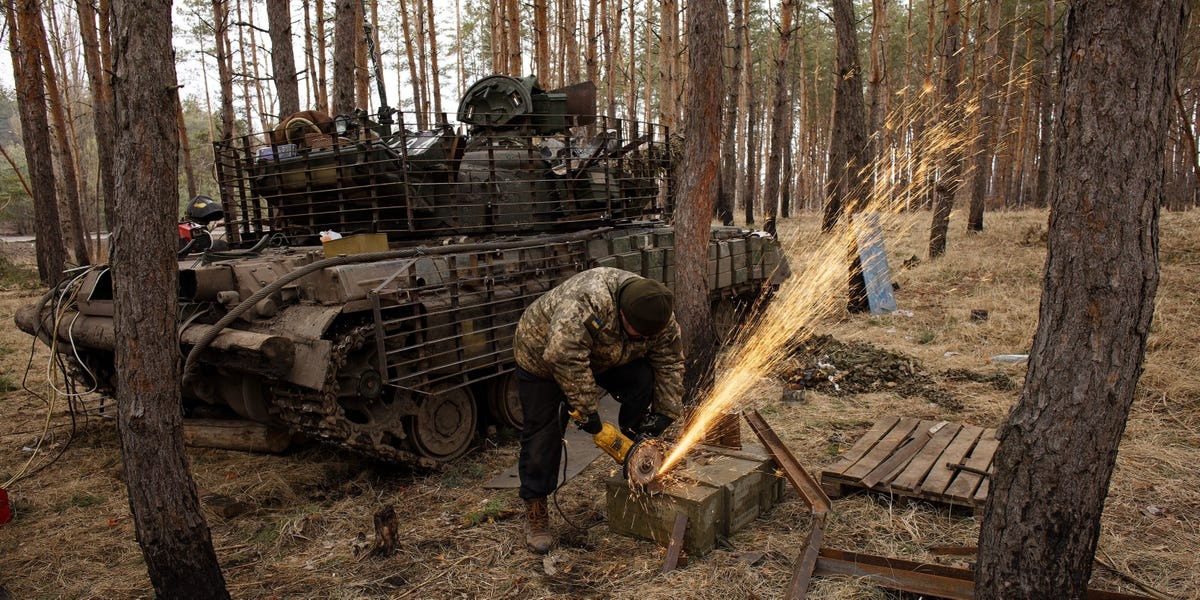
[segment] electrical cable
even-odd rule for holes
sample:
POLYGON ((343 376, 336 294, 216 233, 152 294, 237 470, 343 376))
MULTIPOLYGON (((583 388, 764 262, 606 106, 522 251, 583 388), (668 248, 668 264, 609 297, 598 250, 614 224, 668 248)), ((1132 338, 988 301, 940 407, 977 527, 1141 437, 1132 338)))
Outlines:
MULTIPOLYGON (((567 441, 564 436, 562 440, 562 451, 563 449, 561 482, 552 493, 551 496, 555 509, 566 524, 575 530, 586 532, 590 530, 590 527, 582 527, 577 525, 566 516, 559 503, 558 497, 558 493, 561 488, 566 482, 567 472, 569 460, 569 453, 567 441)), ((559 403, 559 421, 561 422, 566 403, 559 403)))
MULTIPOLYGON (((84 394, 76 391, 73 382, 67 375, 58 350, 58 331, 68 306, 75 304, 81 289, 80 283, 95 267, 90 266, 80 269, 80 274, 48 291, 39 301, 36 308, 39 319, 39 329, 45 326, 41 316, 47 303, 54 299, 51 309, 50 354, 46 370, 46 385, 50 390, 49 399, 28 388, 28 376, 32 368, 37 336, 34 337, 29 360, 22 381, 22 388, 47 405, 42 432, 29 457, 18 471, 0 486, 7 489, 20 480, 33 475, 54 463, 63 455, 75 437, 76 421, 73 399, 84 394), (68 439, 54 458, 31 471, 30 467, 38 456, 50 432, 52 419, 57 399, 60 393, 67 398, 71 422, 71 431, 68 439), (60 390, 54 386, 54 365, 59 367, 60 373, 63 377, 65 390, 60 390), (71 298, 64 303, 69 293, 71 298)), ((68 336, 74 354, 78 361, 78 353, 68 326, 68 336)))

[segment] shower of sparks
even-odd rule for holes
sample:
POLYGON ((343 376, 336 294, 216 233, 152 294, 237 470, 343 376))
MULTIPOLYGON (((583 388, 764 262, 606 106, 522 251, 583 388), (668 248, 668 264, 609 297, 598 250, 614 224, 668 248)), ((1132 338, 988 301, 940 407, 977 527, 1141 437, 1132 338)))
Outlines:
MULTIPOLYGON (((846 215, 832 233, 803 239, 780 240, 793 274, 781 285, 768 305, 752 312, 731 336, 728 350, 718 358, 712 388, 703 392, 680 437, 660 469, 660 476, 672 468, 701 440, 717 418, 735 408, 743 393, 763 378, 775 372, 797 346, 810 336, 813 324, 845 305, 849 281, 848 264, 856 246, 858 222, 846 215)), ((975 162, 972 152, 980 151, 972 137, 981 125, 969 122, 975 115, 979 97, 963 100, 950 110, 936 104, 927 89, 894 110, 887 119, 886 130, 909 140, 908 151, 885 149, 872 165, 867 165, 860 180, 868 182, 850 191, 844 204, 862 206, 864 212, 877 214, 880 228, 896 239, 906 234, 921 213, 907 212, 946 187, 948 176, 938 182, 938 174, 949 174, 961 181, 969 181, 975 162), (960 160, 958 168, 951 168, 950 160, 960 160)))

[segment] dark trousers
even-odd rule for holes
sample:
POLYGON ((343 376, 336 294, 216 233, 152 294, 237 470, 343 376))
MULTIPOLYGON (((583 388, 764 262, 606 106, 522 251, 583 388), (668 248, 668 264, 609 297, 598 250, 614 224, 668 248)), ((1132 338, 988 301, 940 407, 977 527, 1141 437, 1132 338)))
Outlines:
MULTIPOLYGON (((523 412, 523 424, 519 459, 520 497, 524 499, 547 497, 557 487, 562 453, 562 439, 569 421, 569 411, 564 394, 555 381, 538 377, 518 368, 518 389, 523 412)), ((631 437, 637 425, 648 413, 653 397, 654 375, 652 368, 646 360, 637 360, 595 375, 597 384, 611 394, 621 405, 618 422, 621 430, 631 437)))

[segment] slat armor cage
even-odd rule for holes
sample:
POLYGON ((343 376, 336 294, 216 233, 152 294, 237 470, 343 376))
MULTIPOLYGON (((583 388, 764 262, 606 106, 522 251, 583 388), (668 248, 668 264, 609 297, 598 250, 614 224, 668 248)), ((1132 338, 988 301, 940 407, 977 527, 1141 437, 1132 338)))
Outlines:
POLYGON ((282 236, 288 245, 310 244, 325 230, 341 234, 386 233, 391 243, 448 236, 569 231, 634 220, 667 220, 672 210, 671 141, 667 127, 599 116, 586 118, 587 125, 569 126, 585 119, 563 114, 523 115, 522 125, 498 127, 476 125, 453 127, 446 122, 423 131, 410 131, 404 124, 416 121, 414 113, 401 113, 396 132, 360 116, 337 118, 330 134, 313 127, 308 131, 264 132, 215 143, 216 169, 229 240, 236 247, 250 246, 269 236, 282 236))

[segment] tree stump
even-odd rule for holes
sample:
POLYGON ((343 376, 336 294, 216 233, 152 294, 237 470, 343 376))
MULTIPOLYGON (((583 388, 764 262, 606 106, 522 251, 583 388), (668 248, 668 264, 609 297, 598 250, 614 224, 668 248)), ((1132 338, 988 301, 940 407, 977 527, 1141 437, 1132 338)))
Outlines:
POLYGON ((398 519, 394 505, 387 505, 378 510, 374 515, 375 537, 370 553, 373 556, 387 556, 394 552, 398 543, 398 519))

